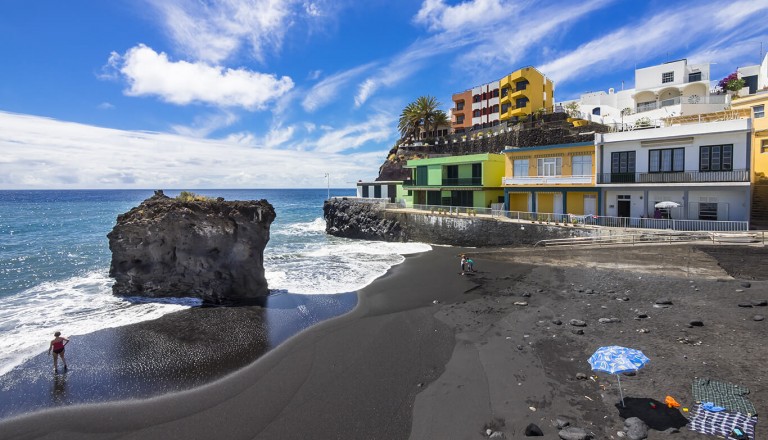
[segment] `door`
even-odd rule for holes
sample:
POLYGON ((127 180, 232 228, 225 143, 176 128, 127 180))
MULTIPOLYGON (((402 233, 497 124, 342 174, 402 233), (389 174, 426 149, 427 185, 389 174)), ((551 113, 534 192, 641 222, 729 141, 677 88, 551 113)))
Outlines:
POLYGON ((631 217, 631 201, 629 195, 619 195, 617 203, 617 217, 631 217))
POLYGON ((562 214, 563 212, 563 194, 561 193, 556 193, 554 194, 553 203, 553 213, 558 214, 562 214))
POLYGON ((583 204, 584 202, 584 215, 597 215, 596 203, 596 199, 597 199, 596 195, 584 195, 583 204))

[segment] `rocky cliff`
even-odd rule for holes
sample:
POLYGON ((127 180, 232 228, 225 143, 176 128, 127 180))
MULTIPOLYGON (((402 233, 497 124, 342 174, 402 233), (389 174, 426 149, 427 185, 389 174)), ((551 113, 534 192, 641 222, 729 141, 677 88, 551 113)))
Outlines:
POLYGON ((270 226, 275 218, 275 211, 267 201, 225 201, 221 198, 213 199, 178 200, 165 196, 162 191, 156 191, 154 195, 126 213, 118 216, 116 225, 108 235, 112 256, 110 276, 115 279, 113 294, 124 296, 177 297, 198 297, 209 303, 223 303, 247 301, 268 295, 269 291, 263 269, 263 251, 269 239, 270 226))
POLYGON ((360 203, 342 199, 326 201, 323 206, 324 216, 326 223, 326 233, 336 236, 348 238, 376 240, 381 241, 406 241, 404 233, 399 222, 384 218, 381 213, 382 207, 375 203, 360 203))

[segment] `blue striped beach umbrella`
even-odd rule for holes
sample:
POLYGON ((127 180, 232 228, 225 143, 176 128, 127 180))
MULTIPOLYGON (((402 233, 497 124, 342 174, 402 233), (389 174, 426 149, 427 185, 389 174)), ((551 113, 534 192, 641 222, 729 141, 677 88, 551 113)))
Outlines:
POLYGON ((588 361, 591 366, 593 371, 599 371, 617 375, 622 404, 624 407, 624 401, 620 381, 620 374, 623 373, 636 371, 643 367, 650 359, 639 350, 618 346, 607 346, 598 348, 588 361))

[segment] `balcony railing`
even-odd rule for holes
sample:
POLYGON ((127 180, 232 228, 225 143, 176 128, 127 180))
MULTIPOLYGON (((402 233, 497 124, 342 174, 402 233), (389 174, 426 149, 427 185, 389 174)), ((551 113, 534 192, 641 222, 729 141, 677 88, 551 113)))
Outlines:
POLYGON ((729 98, 728 95, 717 95, 703 96, 694 95, 690 96, 679 96, 659 101, 640 103, 636 105, 636 113, 639 113, 653 110, 664 107, 682 104, 723 104, 727 103, 729 98))
POLYGON ((403 188, 422 187, 429 187, 452 186, 482 186, 482 177, 472 177, 470 178, 443 178, 440 184, 429 184, 426 179, 413 181, 414 180, 407 180, 403 182, 403 188))
POLYGON ((482 177, 473 177, 469 178, 442 178, 442 186, 478 186, 482 185, 482 177))
POLYGON ((594 178, 590 175, 576 175, 574 176, 528 176, 508 177, 502 178, 502 185, 538 185, 579 184, 591 184, 594 178))
POLYGON ((650 173, 646 172, 632 173, 597 173, 597 184, 615 184, 638 183, 676 183, 719 182, 749 182, 750 178, 750 174, 749 170, 731 170, 729 171, 692 171, 670 172, 650 173))

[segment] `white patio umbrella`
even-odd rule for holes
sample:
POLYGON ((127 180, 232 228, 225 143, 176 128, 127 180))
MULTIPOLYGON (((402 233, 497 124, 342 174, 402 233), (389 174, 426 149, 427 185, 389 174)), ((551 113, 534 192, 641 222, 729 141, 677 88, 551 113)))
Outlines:
POLYGON ((679 203, 671 201, 661 201, 663 202, 659 202, 654 205, 655 208, 666 209, 673 208, 677 208, 681 206, 679 203))

